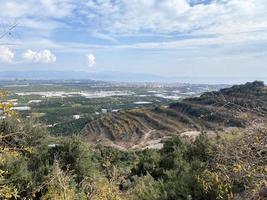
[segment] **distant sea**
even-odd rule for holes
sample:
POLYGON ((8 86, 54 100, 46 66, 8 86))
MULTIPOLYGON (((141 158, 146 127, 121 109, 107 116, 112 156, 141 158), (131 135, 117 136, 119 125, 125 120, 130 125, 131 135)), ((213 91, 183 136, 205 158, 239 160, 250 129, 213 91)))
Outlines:
POLYGON ((243 84, 247 82, 258 81, 264 81, 266 86, 267 84, 267 77, 213 77, 215 78, 207 77, 180 77, 182 78, 178 78, 178 82, 184 83, 199 84, 227 84, 231 85, 238 84, 243 84))

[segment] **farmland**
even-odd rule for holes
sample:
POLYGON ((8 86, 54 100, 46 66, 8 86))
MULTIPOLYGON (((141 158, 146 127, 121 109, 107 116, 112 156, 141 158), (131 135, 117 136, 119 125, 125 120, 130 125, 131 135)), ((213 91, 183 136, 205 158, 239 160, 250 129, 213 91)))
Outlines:
POLYGON ((18 81, 4 81, 0 82, 1 90, 9 91, 8 100, 14 105, 14 109, 18 111, 23 117, 34 117, 46 125, 51 133, 59 135, 77 133, 81 130, 90 119, 103 115, 109 112, 117 112, 121 110, 126 110, 136 108, 154 107, 161 105, 166 105, 187 97, 197 96, 205 91, 216 90, 224 86, 220 85, 213 86, 209 85, 170 84, 156 83, 123 83, 113 82, 91 81, 34 81, 20 80, 18 81))

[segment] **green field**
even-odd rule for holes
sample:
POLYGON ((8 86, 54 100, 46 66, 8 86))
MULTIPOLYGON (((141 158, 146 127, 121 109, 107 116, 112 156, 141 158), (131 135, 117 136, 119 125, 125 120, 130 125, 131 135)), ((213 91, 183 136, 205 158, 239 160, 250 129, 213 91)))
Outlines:
POLYGON ((204 91, 218 89, 223 86, 218 85, 214 86, 206 85, 165 84, 127 83, 120 83, 93 81, 8 81, 0 83, 1 90, 9 91, 8 99, 13 101, 15 107, 22 109, 18 112, 24 117, 33 117, 38 118, 40 122, 46 124, 50 132, 57 135, 78 133, 87 123, 91 119, 110 112, 116 112, 119 110, 125 110, 134 108, 153 107, 168 104, 179 100, 186 97, 198 95, 204 91), (26 111, 24 107, 28 108, 26 111))

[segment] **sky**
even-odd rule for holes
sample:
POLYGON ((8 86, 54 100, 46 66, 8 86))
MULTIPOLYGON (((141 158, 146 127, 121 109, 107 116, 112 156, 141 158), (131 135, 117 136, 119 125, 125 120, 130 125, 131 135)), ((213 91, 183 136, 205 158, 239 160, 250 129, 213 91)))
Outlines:
POLYGON ((267 0, 22 0, 1 0, 0 7, 0 71, 27 70, 67 70, 92 72, 99 71, 116 71, 153 74, 165 76, 226 77, 267 77, 267 0), (17 26, 9 32, 8 29, 14 25, 17 26))

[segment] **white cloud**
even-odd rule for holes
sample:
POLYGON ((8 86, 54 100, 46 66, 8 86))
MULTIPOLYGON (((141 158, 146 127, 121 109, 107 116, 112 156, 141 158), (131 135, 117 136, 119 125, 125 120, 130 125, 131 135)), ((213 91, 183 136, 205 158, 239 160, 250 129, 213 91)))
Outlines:
POLYGON ((226 47, 233 47, 233 45, 243 45, 245 46, 255 44, 253 45, 259 44, 257 43, 263 44, 267 43, 267 33, 260 33, 256 32, 252 35, 248 33, 238 34, 232 34, 220 35, 215 37, 199 38, 191 38, 175 41, 177 40, 165 42, 149 42, 137 43, 129 45, 118 45, 117 48, 131 49, 187 49, 208 47, 216 45, 218 45, 226 47))
POLYGON ((9 48, 5 47, 0 47, 0 62, 7 63, 12 63, 14 58, 14 54, 15 55, 9 48))
POLYGON ((92 67, 93 66, 96 64, 95 60, 95 56, 93 54, 89 53, 87 56, 87 59, 88 65, 92 67))
POLYGON ((37 63, 54 63, 56 60, 56 56, 49 50, 45 50, 38 52, 33 51, 31 50, 27 50, 22 56, 25 61, 37 63))
POLYGON ((39 0, 41 1, 37 2, 34 0, 24 0, 22 4, 20 0, 9 0, 7 1, 1 2, 0 6, 0 10, 1 10, 0 16, 18 18, 24 18, 22 17, 29 18, 33 17, 36 18, 42 18, 47 17, 62 18, 71 15, 75 7, 75 1, 73 0, 39 0))
POLYGON ((208 4, 198 4, 191 6, 187 0, 170 0, 166 1, 152 0, 137 0, 133 1, 125 0, 121 0, 116 3, 112 0, 107 1, 89 1, 86 8, 84 7, 83 13, 87 13, 88 21, 100 23, 99 27, 107 31, 117 33, 135 33, 143 30, 150 31, 157 33, 184 32, 190 32, 196 30, 210 29, 210 27, 224 26, 230 23, 239 24, 243 24, 243 22, 252 21, 256 24, 263 20, 266 20, 267 16, 266 12, 267 6, 267 0, 220 0, 212 1, 208 4))
MULTIPOLYGON (((42 0, 38 3, 34 0, 24 0, 22 4, 20 0, 9 0, 0 4, 0 19, 19 18, 19 26, 26 27, 27 37, 32 40, 32 36, 38 39, 33 42, 38 45, 38 41, 44 39, 53 41, 57 46, 64 45, 64 41, 60 42, 53 40, 52 34, 61 34, 56 31, 69 31, 73 28, 81 30, 85 32, 90 32, 90 36, 95 37, 112 42, 113 47, 117 45, 117 40, 121 45, 126 40, 118 40, 120 36, 134 37, 144 34, 151 34, 152 41, 154 36, 160 37, 161 35, 170 36, 171 40, 166 40, 162 39, 163 43, 169 42, 178 43, 182 40, 189 39, 180 37, 177 41, 177 36, 183 35, 197 37, 205 46, 205 40, 209 46, 211 42, 215 44, 217 40, 219 45, 223 43, 221 39, 231 37, 231 41, 235 40, 241 44, 248 42, 256 33, 258 41, 265 41, 267 29, 267 0, 164 0, 166 1, 158 0, 89 0, 85 1, 69 0, 42 0)), ((137 38, 132 43, 137 42, 136 46, 142 41, 137 38)), ((129 44, 127 40, 124 44, 129 44)), ((53 47, 43 47, 48 49, 53 47)), ((75 43, 74 38, 71 42, 75 43)), ((89 41, 81 41, 85 43, 89 41)), ((30 46, 29 48, 36 48, 30 46)))
POLYGON ((44 29, 51 30, 66 26, 71 26, 68 19, 74 22, 78 25, 84 26, 92 30, 93 33, 100 33, 127 34, 133 34, 144 31, 151 32, 155 34, 160 33, 168 34, 169 33, 185 33, 199 31, 206 33, 213 32, 223 34, 229 32, 237 32, 240 25, 246 28, 246 31, 252 31, 261 27, 267 29, 266 23, 267 19, 267 0, 213 0, 208 1, 202 0, 169 0, 165 1, 155 0, 135 0, 131 1, 127 0, 90 0, 86 1, 68 0, 42 0, 38 3, 34 0, 24 0, 22 5, 21 0, 9 0, 0 4, 0 18, 4 19, 11 18, 17 18, 23 23, 19 25, 37 29, 44 29), (65 23, 64 19, 68 20, 65 23))

